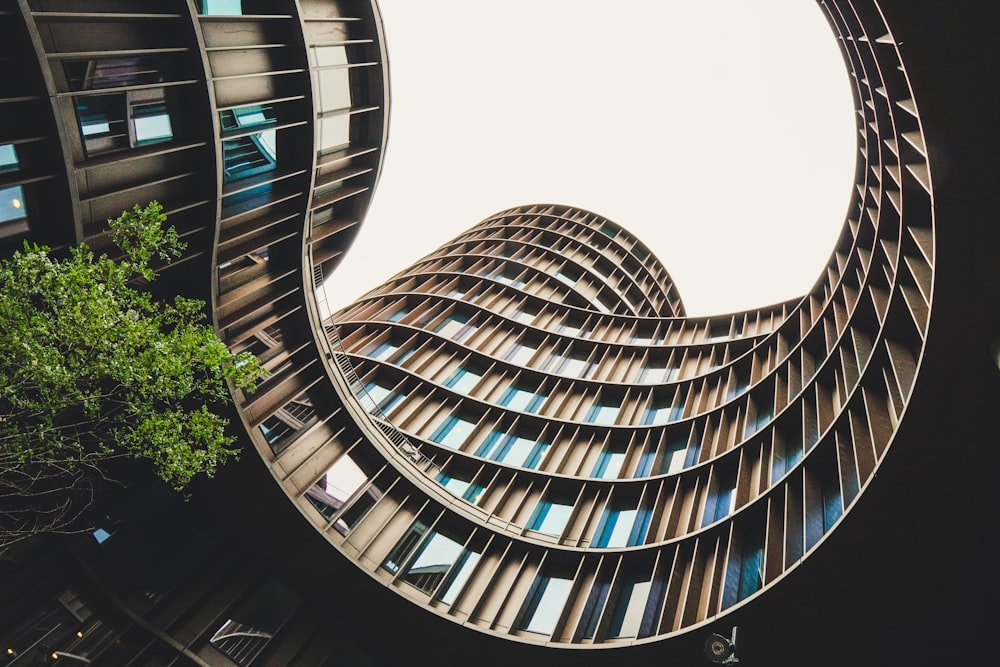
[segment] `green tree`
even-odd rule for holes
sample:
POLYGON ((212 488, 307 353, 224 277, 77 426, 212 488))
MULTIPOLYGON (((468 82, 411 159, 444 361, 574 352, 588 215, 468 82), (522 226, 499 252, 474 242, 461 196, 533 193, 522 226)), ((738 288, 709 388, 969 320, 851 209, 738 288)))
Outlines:
POLYGON ((157 278, 149 263, 178 257, 184 247, 174 229, 162 227, 166 218, 159 203, 153 202, 110 221, 111 237, 124 256, 116 261, 83 245, 71 249, 65 259, 54 258, 48 248, 29 244, 0 263, 0 551, 37 533, 73 531, 88 527, 85 514, 99 488, 109 480, 109 463, 126 457, 151 461, 161 479, 180 491, 200 472, 209 476, 236 451, 225 427, 228 421, 212 410, 230 399, 225 381, 249 390, 264 373, 257 359, 248 353, 233 354, 206 323, 203 302, 177 296, 170 302, 160 302, 135 285, 157 278))

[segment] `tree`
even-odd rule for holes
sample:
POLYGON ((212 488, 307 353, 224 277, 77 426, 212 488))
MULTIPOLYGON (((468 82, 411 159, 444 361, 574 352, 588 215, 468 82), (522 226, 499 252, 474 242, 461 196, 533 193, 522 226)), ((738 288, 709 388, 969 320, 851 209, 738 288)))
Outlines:
POLYGON ((176 296, 171 303, 158 301, 137 285, 157 278, 150 262, 176 258, 184 248, 173 228, 162 227, 166 217, 154 201, 109 221, 112 239, 124 256, 118 260, 96 254, 84 244, 71 249, 65 259, 54 258, 49 248, 29 244, 0 263, 0 553, 13 544, 41 532, 66 532, 88 527, 84 516, 100 486, 113 479, 109 469, 117 459, 148 459, 161 479, 180 491, 198 474, 212 475, 221 464, 236 454, 232 437, 224 432, 228 421, 213 411, 230 399, 225 382, 250 390, 264 373, 257 359, 248 353, 233 354, 205 321, 204 302, 176 296))

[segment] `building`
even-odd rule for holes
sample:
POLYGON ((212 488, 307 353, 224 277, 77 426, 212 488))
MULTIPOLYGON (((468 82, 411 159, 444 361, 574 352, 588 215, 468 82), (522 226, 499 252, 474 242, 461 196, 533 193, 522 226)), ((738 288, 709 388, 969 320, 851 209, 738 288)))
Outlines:
POLYGON ((664 267, 625 229, 593 213, 549 204, 499 212, 329 320, 319 287, 355 235, 378 177, 387 128, 386 60, 376 4, 362 1, 158 2, 138 11, 128 2, 6 0, 0 13, 6 59, 0 104, 0 228, 8 246, 28 236, 58 246, 81 240, 102 244, 101 221, 137 201, 159 198, 195 250, 161 281, 210 301, 218 331, 234 348, 255 351, 273 372, 253 396, 237 395, 232 418, 246 431, 247 456, 185 506, 154 488, 129 489, 96 538, 41 542, 17 564, 2 564, 0 626, 14 665, 44 651, 97 655, 101 664, 369 665, 537 662, 556 664, 706 664, 702 646, 710 633, 740 628, 738 654, 745 665, 931 665, 988 661, 992 594, 990 528, 996 428, 991 417, 1000 392, 993 192, 998 139, 989 129, 997 92, 984 83, 999 61, 989 31, 999 10, 971 0, 951 4, 864 0, 821 1, 851 74, 858 113, 858 171, 843 232, 814 288, 801 299, 739 314, 689 319, 664 267))

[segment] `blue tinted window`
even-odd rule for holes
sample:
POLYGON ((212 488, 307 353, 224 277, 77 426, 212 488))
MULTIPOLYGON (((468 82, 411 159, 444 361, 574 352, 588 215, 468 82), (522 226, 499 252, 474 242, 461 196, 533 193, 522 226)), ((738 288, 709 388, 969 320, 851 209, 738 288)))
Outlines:
POLYGON ((453 390, 458 393, 466 394, 482 379, 482 375, 472 372, 460 367, 446 380, 445 386, 453 390))
POLYGON ((430 439, 439 444, 455 449, 459 448, 471 433, 475 425, 473 422, 468 421, 449 415, 432 435, 430 439))
POLYGON ((593 477, 604 479, 613 479, 618 477, 625 460, 626 454, 625 450, 619 451, 605 449, 600 454, 596 465, 591 475, 593 477))
POLYGON ((535 413, 544 401, 547 395, 541 394, 537 394, 533 391, 520 388, 512 385, 501 397, 499 401, 499 405, 514 410, 535 413))
POLYGON ((24 194, 21 185, 0 189, 0 222, 6 222, 21 219, 27 217, 27 211, 24 200, 24 194))
POLYGON ((608 404, 599 402, 593 405, 586 416, 585 421, 589 423, 601 425, 611 425, 616 422, 620 408, 620 403, 608 404))
POLYGON ((555 628, 572 588, 572 579, 543 575, 539 575, 534 584, 521 614, 522 619, 520 624, 526 631, 547 635, 551 635, 555 628))
POLYGON ((541 500, 536 508, 528 527, 536 531, 557 536, 561 535, 567 524, 571 515, 573 506, 569 504, 554 502, 547 500, 541 500))

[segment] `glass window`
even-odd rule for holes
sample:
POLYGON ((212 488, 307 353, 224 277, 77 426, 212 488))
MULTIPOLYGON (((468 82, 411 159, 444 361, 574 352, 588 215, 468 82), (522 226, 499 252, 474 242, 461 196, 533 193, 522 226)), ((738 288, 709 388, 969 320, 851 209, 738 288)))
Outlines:
POLYGON ((19 185, 0 189, 0 223, 9 222, 22 219, 27 217, 27 211, 24 200, 23 188, 19 185))
POLYGON ((684 409, 683 405, 675 406, 665 397, 657 397, 652 400, 650 405, 645 408, 642 421, 642 425, 662 425, 682 419, 684 409))
POLYGON ((581 277, 581 273, 577 269, 564 266, 556 271, 555 276, 559 281, 571 287, 573 287, 581 277))
POLYGON ((417 520, 406 532, 395 546, 382 564, 382 568, 390 572, 394 573, 398 572, 409 556, 417 546, 428 527, 423 521, 417 520))
POLYGON ((741 539, 736 544, 742 543, 742 553, 732 557, 728 566, 723 594, 722 608, 724 609, 750 596, 762 587, 763 579, 763 530, 758 533, 755 531, 749 534, 743 534, 741 539))
POLYGON ((360 397, 361 405, 371 414, 376 414, 380 413, 388 416, 407 395, 403 392, 398 392, 375 382, 368 382, 365 387, 365 394, 360 397))
POLYGON ((0 146, 0 173, 16 172, 19 168, 19 161, 16 148, 13 144, 4 144, 0 146))
POLYGON ((447 318, 435 327, 434 332, 446 338, 450 338, 460 343, 471 333, 472 327, 468 325, 470 317, 466 314, 462 313, 454 313, 447 318))
POLYGON ((432 532, 429 537, 425 540, 416 556, 404 573, 402 580, 431 595, 441 583, 452 566, 457 560, 463 549, 462 544, 442 533, 432 532))
POLYGON ((718 482, 718 488, 710 490, 708 499, 707 499, 702 522, 703 527, 720 520, 731 514, 734 508, 735 500, 735 479, 725 479, 718 482))
POLYGON ((772 411, 769 409, 761 409, 754 418, 748 418, 747 420, 744 437, 749 437, 756 433, 765 427, 773 419, 772 411))
POLYGON ((319 121, 319 130, 317 134, 318 150, 323 153, 333 152, 350 145, 351 116, 346 113, 338 113, 322 117, 319 121))
POLYGON ((591 408, 586 416, 585 421, 589 423, 601 425, 611 425, 616 422, 620 408, 620 403, 610 404, 602 402, 596 402, 591 408))
POLYGON ((596 366, 596 363, 588 361, 587 355, 581 354, 574 354, 567 357, 558 354, 554 354, 547 365, 549 370, 560 375, 568 377, 584 378, 588 377, 596 366))
POLYGON ((572 587, 572 579, 552 576, 540 575, 535 582, 526 602, 522 615, 522 625, 525 630, 550 636, 555 629, 572 587))
POLYGON ((629 538, 636 518, 637 510, 633 509, 621 510, 623 509, 606 509, 596 536, 595 546, 615 548, 629 545, 629 538))
POLYGON ((541 500, 538 505, 527 528, 540 532, 557 536, 561 535, 569 520, 573 509, 573 505, 565 502, 556 502, 548 500, 541 500))
POLYGON ((235 665, 250 665, 265 648, 275 634, 298 609, 301 603, 301 598, 273 580, 268 579, 257 585, 246 600, 230 612, 231 616, 212 634, 209 643, 232 660, 235 665))
MULTIPOLYGON (((350 455, 345 454, 339 458, 313 486, 306 493, 307 500, 328 520, 332 519, 343 506, 368 480, 368 476, 350 455)), ((334 523, 334 528, 339 532, 346 535, 353 526, 361 519, 364 514, 381 496, 381 491, 372 484, 362 498, 355 502, 350 512, 346 512, 334 523)))
MULTIPOLYGON (((95 90, 154 84, 164 80, 156 59, 148 56, 125 56, 64 61, 63 68, 69 88, 74 91, 95 90)), ((124 93, 117 95, 104 96, 124 100, 124 93)), ((163 89, 156 89, 161 95, 163 89)), ((146 93, 152 92, 147 88, 146 93)))
POLYGON ((458 477, 453 477, 443 473, 438 478, 439 483, 447 490, 454 495, 467 501, 473 505, 477 502, 484 488, 484 487, 458 477))
POLYGON ((618 477, 624 463, 626 455, 626 450, 617 450, 606 448, 600 454, 596 465, 591 475, 593 477, 603 479, 614 479, 618 477))
POLYGON ((594 541, 595 546, 601 548, 614 548, 639 545, 644 541, 651 515, 647 508, 635 508, 635 501, 623 503, 619 501, 608 506, 605 510, 595 532, 594 541))
POLYGON ((505 463, 510 465, 533 469, 538 467, 549 447, 548 443, 525 437, 508 435, 493 431, 479 448, 477 455, 505 463))
POLYGON ((163 89, 131 91, 129 95, 129 104, 135 138, 134 145, 145 145, 169 140, 173 138, 172 127, 163 89))
POLYGON ((651 580, 637 580, 633 577, 627 577, 620 585, 619 595, 608 629, 608 637, 615 638, 635 637, 639 631, 651 587, 651 580))
POLYGON ((388 321, 393 322, 400 322, 406 315, 410 313, 412 309, 405 305, 399 307, 388 317, 388 321))
POLYGON ((369 358, 376 360, 383 361, 393 355, 400 347, 388 342, 384 342, 379 344, 368 353, 369 358))
POLYGON ((539 393, 512 385, 501 397, 498 404, 503 407, 513 410, 535 413, 547 397, 545 394, 539 393))
POLYGON ((669 382, 675 379, 679 369, 669 367, 665 361, 660 363, 653 363, 641 369, 637 382, 641 384, 659 384, 669 382))
POLYGON ((537 348, 515 342, 506 355, 506 360, 516 365, 525 365, 529 362, 536 352, 537 348))
POLYGON ((530 312, 532 311, 518 309, 512 318, 516 321, 527 324, 531 324, 537 316, 537 312, 530 312))
POLYGON ((460 367, 446 380, 445 386, 460 394, 468 394, 471 389, 482 379, 482 375, 475 373, 464 368, 460 367))
POLYGON ((475 551, 468 550, 464 550, 452 570, 450 581, 446 580, 443 585, 439 593, 440 600, 448 605, 453 603, 473 572, 481 554, 475 551))
POLYGON ((201 0, 201 13, 205 15, 242 15, 242 0, 201 0))
POLYGON ((467 421, 454 416, 448 416, 432 435, 430 439, 435 442, 444 446, 454 449, 458 449, 471 433, 475 426, 473 422, 467 421))
POLYGON ((493 276, 496 281, 508 285, 518 288, 523 288, 527 282, 510 271, 505 269, 498 272, 493 276))
POLYGON ((76 99, 76 113, 86 155, 92 156, 123 149, 167 141, 174 138, 164 88, 149 89, 135 90, 112 94, 81 96, 76 99))

